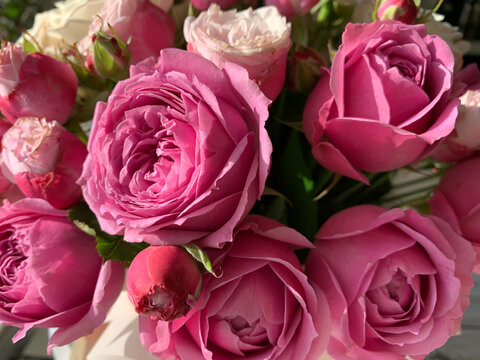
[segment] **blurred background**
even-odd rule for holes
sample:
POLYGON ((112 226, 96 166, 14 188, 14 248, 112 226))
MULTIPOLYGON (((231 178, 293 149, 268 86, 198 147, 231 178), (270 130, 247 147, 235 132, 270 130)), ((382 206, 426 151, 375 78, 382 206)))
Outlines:
MULTIPOLYGON (((475 276, 475 286, 471 298, 471 304, 464 317, 462 333, 450 339, 447 344, 427 357, 428 360, 480 360, 480 296, 480 277, 475 276)), ((445 16, 445 20, 451 24, 458 27, 460 31, 464 33, 464 38, 470 42, 471 48, 465 59, 465 63, 480 62, 480 0, 445 0, 439 12, 445 16)), ((49 9, 54 6, 55 0, 0 0, 0 39, 15 41, 21 33, 22 29, 28 29, 32 26, 35 14, 49 9)), ((0 325, 0 360, 45 360, 53 358, 46 354, 47 333, 45 329, 31 329, 26 338, 13 345, 11 339, 17 329, 0 325)), ((437 0, 421 0, 425 7, 433 7, 437 0)))

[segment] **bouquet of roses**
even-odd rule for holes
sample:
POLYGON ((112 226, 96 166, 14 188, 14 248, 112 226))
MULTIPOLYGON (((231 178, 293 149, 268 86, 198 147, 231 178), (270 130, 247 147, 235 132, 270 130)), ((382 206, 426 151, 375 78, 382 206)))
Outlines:
POLYGON ((328 353, 333 359, 370 360, 422 359, 458 332, 468 301, 480 243, 480 155, 480 73, 476 65, 462 66, 465 44, 457 30, 437 19, 436 8, 428 9, 413 0, 280 0, 252 1, 218 0, 66 0, 36 17, 34 26, 15 43, 3 41, 0 53, 1 168, 0 249, 0 322, 20 328, 13 341, 20 340, 31 327, 57 328, 49 342, 50 349, 89 334, 102 323, 125 283, 138 316, 141 342, 149 352, 161 359, 238 359, 317 360, 328 353))

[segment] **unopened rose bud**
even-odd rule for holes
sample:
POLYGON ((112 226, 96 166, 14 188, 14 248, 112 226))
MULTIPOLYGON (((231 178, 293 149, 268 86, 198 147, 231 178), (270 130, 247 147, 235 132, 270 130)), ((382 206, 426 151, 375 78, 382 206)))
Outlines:
POLYGON ((81 199, 81 189, 76 183, 81 173, 87 153, 86 146, 74 135, 63 128, 58 122, 30 117, 19 118, 16 122, 4 135, 2 141, 3 149, 1 153, 4 164, 12 174, 20 190, 28 197, 45 199, 53 206, 60 209, 69 207, 81 199))
POLYGON ((294 92, 300 92, 308 94, 318 81, 322 66, 326 66, 326 62, 325 59, 319 51, 313 48, 302 46, 304 45, 297 44, 294 51, 288 60, 287 67, 287 87, 294 92))
POLYGON ((414 0, 382 0, 377 10, 377 18, 380 20, 387 20, 385 19, 397 20, 407 24, 414 24, 416 20, 419 9, 414 0))
POLYGON ((87 56, 87 65, 93 66, 97 73, 105 77, 118 81, 128 77, 128 68, 130 60, 130 52, 127 45, 116 36, 108 34, 102 31, 98 31, 92 38, 92 43, 90 51, 87 56), (88 64, 89 60, 92 64, 88 64))
POLYGON ((135 310, 140 314, 158 317, 161 321, 171 321, 179 317, 186 315, 193 305, 200 291, 201 283, 201 273, 195 261, 184 249, 174 246, 150 246, 138 254, 132 262, 127 274, 127 288, 130 299, 135 306, 135 310))

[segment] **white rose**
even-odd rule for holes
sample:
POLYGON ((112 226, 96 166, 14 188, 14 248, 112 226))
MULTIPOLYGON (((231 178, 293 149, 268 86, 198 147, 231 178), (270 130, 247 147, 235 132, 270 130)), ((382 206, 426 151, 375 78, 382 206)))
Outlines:
POLYGON ((226 62, 232 62, 242 66, 248 71, 250 78, 254 79, 268 98, 273 100, 281 90, 285 79, 286 57, 291 44, 290 36, 291 28, 285 17, 280 14, 275 6, 260 7, 255 10, 251 8, 239 12, 235 9, 223 12, 217 4, 212 4, 207 11, 201 12, 198 18, 187 17, 184 24, 184 35, 188 45, 188 49, 214 62, 218 67, 222 68, 226 62))
MULTIPOLYGON (((41 47, 44 53, 54 56, 60 56, 62 50, 67 50, 69 46, 83 38, 88 33, 89 27, 93 20, 104 4, 106 0, 68 0, 55 3, 56 8, 40 13, 36 15, 33 27, 27 32, 34 37, 41 47)), ((23 34, 17 43, 22 44, 25 37, 23 34)))

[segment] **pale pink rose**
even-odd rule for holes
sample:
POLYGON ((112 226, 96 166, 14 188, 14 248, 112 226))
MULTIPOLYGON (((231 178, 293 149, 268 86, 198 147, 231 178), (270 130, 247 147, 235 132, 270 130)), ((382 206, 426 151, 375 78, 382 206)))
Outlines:
POLYGON ((121 262, 108 261, 102 265, 102 259, 97 253, 95 239, 82 231, 68 220, 66 211, 55 209, 45 201, 40 199, 23 199, 13 204, 5 203, 0 210, 0 265, 3 270, 0 275, 0 323, 21 328, 12 340, 19 341, 31 327, 58 328, 49 341, 49 347, 68 344, 74 340, 91 332, 104 321, 106 313, 120 292, 123 284, 124 274, 124 266, 121 262))
POLYGON ((80 50, 85 53, 92 50, 89 49, 94 34, 101 29, 109 33, 108 24, 112 26, 115 32, 122 41, 126 42, 130 39, 129 45, 130 55, 130 64, 135 64, 151 56, 158 57, 161 50, 173 46, 175 37, 175 23, 167 12, 173 1, 143 0, 107 0, 90 27, 88 36, 82 40, 79 46, 80 50))
POLYGON ((69 64, 61 62, 49 56, 40 53, 26 54, 19 47, 7 42, 0 50, 0 111, 10 122, 14 123, 18 117, 31 116, 43 117, 49 120, 56 120, 62 124, 66 122, 75 103, 76 94, 78 83, 77 77, 69 64))
POLYGON ((25 117, 19 118, 16 122, 4 135, 2 141, 2 158, 4 166, 8 168, 20 190, 28 197, 42 198, 55 207, 60 209, 69 207, 81 199, 82 195, 81 188, 76 183, 81 174, 84 161, 87 155, 86 146, 74 135, 66 130, 56 121, 47 121, 43 119, 25 117))
POLYGON ((248 71, 250 78, 254 80, 267 97, 273 101, 281 91, 285 80, 287 54, 291 45, 290 36, 290 25, 274 6, 261 7, 254 10, 251 8, 241 11, 235 9, 223 12, 217 4, 212 4, 207 11, 201 13, 197 18, 187 17, 184 24, 184 35, 187 42, 187 49, 200 55, 211 61, 221 68, 228 62, 232 62, 242 66, 248 71))
POLYGON ((85 163, 81 180, 84 197, 96 215, 103 230, 111 234, 121 234, 130 242, 146 241, 154 245, 176 245, 196 241, 202 246, 219 247, 232 240, 233 229, 246 215, 263 192, 265 182, 269 169, 272 146, 265 128, 269 102, 244 69, 234 64, 227 64, 222 70, 197 54, 177 49, 164 49, 157 62, 152 58, 130 68, 131 77, 117 84, 106 103, 97 104, 88 146, 89 154, 85 163))
POLYGON ((343 42, 333 60, 331 69, 326 71, 308 98, 303 115, 304 132, 312 146, 312 154, 321 165, 334 172, 368 183, 362 171, 377 172, 394 170, 428 156, 454 128, 459 99, 451 99, 454 58, 448 46, 440 37, 426 35, 424 25, 408 25, 394 21, 386 20, 365 24, 348 24, 343 35, 343 42))
POLYGON ((216 360, 223 359, 318 360, 325 348, 329 332, 329 313, 325 298, 319 290, 317 297, 292 249, 312 246, 307 239, 294 230, 263 216, 250 215, 237 229, 234 242, 223 249, 212 252, 214 270, 222 276, 217 277, 207 274, 203 276, 203 288, 199 299, 187 315, 172 322, 164 322, 154 318, 145 316, 140 317, 140 337, 145 348, 161 359, 180 359, 184 360, 201 359, 216 360))
POLYGON ((201 272, 195 260, 187 251, 180 247, 164 245, 166 246, 150 246, 135 256, 128 270, 126 283, 129 297, 139 314, 157 318, 163 321, 171 321, 187 314, 193 305, 201 289, 201 272))
POLYGON ((365 360, 404 360, 406 355, 416 360, 423 359, 425 355, 444 344, 448 338, 460 330, 463 313, 469 303, 469 294, 474 282, 471 275, 474 262, 474 254, 471 244, 452 229, 449 224, 433 216, 423 216, 412 210, 386 209, 371 205, 361 205, 340 212, 332 216, 322 227, 316 235, 316 246, 307 259, 306 272, 311 282, 324 291, 329 304, 332 318, 332 328, 328 351, 334 359, 365 360))
MULTIPOLYGON (((14 202, 24 197, 23 193, 19 190, 12 175, 6 166, 4 165, 2 156, 0 154, 0 204, 2 204, 5 199, 10 202, 14 202)), ((0 117, 0 143, 5 133, 12 125, 6 118, 0 117)))
POLYGON ((480 274, 480 189, 478 185, 478 180, 480 177, 480 157, 476 157, 466 160, 455 165, 444 173, 441 180, 429 202, 432 214, 440 217, 452 225, 453 228, 472 243, 478 255, 476 272, 480 274))
POLYGON ((296 16, 305 14, 319 1, 315 0, 265 0, 265 5, 269 6, 269 5, 277 7, 280 13, 285 16, 289 19, 291 19, 296 16))

